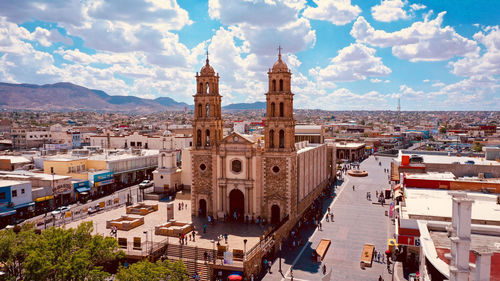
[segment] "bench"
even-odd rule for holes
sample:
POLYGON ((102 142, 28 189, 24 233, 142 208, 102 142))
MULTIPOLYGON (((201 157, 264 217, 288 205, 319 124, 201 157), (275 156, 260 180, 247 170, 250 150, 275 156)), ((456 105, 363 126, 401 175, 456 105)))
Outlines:
POLYGON ((374 249, 374 246, 375 245, 366 243, 367 244, 364 244, 361 260, 360 264, 361 268, 367 267, 371 267, 372 265, 372 261, 374 249))
POLYGON ((331 243, 331 240, 327 239, 321 239, 320 243, 318 245, 315 250, 313 254, 313 258, 318 262, 321 262, 326 254, 326 253, 328 250, 331 243))

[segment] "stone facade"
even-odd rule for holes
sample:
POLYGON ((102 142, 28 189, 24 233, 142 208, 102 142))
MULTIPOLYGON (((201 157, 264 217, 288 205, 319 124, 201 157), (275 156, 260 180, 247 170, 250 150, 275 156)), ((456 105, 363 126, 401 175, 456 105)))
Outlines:
POLYGON ((330 170, 334 163, 327 163, 327 158, 332 160, 336 157, 327 157, 328 150, 326 144, 311 144, 307 142, 295 143, 295 121, 293 117, 293 94, 291 90, 291 72, 278 54, 278 60, 268 72, 269 82, 269 90, 266 94, 267 104, 267 114, 264 120, 264 144, 259 136, 250 136, 234 132, 222 138, 221 97, 218 92, 219 77, 209 64, 208 57, 206 64, 197 76, 197 92, 194 96, 195 104, 195 115, 193 121, 193 146, 190 152, 192 175, 191 185, 192 193, 192 215, 210 215, 217 218, 227 215, 232 218, 236 215, 238 219, 261 217, 272 223, 281 223, 286 217, 288 221, 285 225, 296 222, 298 217, 326 185, 331 177, 330 170), (307 161, 298 162, 306 157, 307 161))

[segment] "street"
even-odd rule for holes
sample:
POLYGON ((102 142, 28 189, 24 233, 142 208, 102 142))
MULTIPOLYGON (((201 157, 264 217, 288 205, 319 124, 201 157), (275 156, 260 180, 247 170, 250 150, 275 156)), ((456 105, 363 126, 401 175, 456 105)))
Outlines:
POLYGON ((389 169, 392 158, 386 157, 377 157, 383 164, 380 166, 373 156, 361 162, 360 170, 365 170, 369 173, 367 177, 358 177, 344 176, 345 181, 337 190, 337 196, 329 206, 334 214, 334 222, 327 222, 322 219, 322 230, 315 230, 303 247, 293 251, 286 249, 282 263, 282 270, 283 274, 279 273, 279 259, 275 260, 272 267, 272 274, 268 274, 262 279, 267 281, 276 280, 291 280, 291 265, 293 265, 293 280, 320 280, 324 276, 321 269, 324 263, 328 272, 332 270, 331 280, 351 280, 355 281, 377 280, 380 274, 384 280, 391 280, 391 276, 388 272, 384 263, 379 263, 374 260, 371 268, 361 269, 360 264, 363 246, 366 242, 375 245, 376 250, 383 253, 387 247, 387 240, 392 234, 392 224, 389 218, 385 216, 384 210, 388 210, 388 204, 383 207, 379 204, 374 204, 376 192, 389 187, 388 180, 388 174, 384 172, 384 168, 389 169), (331 239, 331 245, 324 258, 323 263, 314 262, 310 257, 322 238, 331 239), (366 199, 366 192, 371 192, 372 202, 366 199), (355 190, 351 189, 354 184, 355 190))

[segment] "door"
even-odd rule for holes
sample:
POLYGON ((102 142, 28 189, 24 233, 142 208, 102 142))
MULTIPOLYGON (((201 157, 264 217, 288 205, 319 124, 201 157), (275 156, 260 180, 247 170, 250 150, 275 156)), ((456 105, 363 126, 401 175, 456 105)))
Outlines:
POLYGON ((237 189, 233 189, 230 193, 229 198, 230 206, 229 210, 230 212, 230 216, 231 220, 235 220, 235 213, 236 215, 236 221, 243 221, 244 219, 244 195, 241 191, 237 189))

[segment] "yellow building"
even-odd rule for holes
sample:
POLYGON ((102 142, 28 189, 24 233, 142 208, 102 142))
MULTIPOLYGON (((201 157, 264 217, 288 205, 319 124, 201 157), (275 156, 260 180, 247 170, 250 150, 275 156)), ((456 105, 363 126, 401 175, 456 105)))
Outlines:
POLYGON ((54 173, 60 175, 66 175, 70 176, 75 179, 88 180, 88 169, 91 167, 88 167, 88 160, 85 158, 51 158, 44 161, 44 174, 50 174, 54 173))

